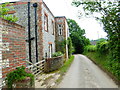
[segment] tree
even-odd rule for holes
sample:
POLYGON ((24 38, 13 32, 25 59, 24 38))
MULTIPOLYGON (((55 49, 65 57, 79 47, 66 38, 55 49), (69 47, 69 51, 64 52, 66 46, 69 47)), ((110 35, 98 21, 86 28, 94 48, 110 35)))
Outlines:
POLYGON ((109 1, 105 0, 98 0, 100 1, 94 0, 90 1, 90 0, 88 1, 82 0, 80 1, 73 1, 73 3, 72 4, 78 7, 78 6, 82 5, 84 10, 86 13, 86 15, 94 14, 95 13, 100 13, 101 15, 101 17, 97 17, 95 16, 96 19, 102 22, 104 30, 105 30, 106 33, 107 31, 108 37, 107 35, 108 39, 108 43, 109 41, 108 47, 109 45, 109 52, 110 50, 109 54, 110 60, 109 64, 110 63, 108 67, 116 77, 120 80, 119 74, 120 76, 120 70, 119 72, 120 68, 120 27, 119 29, 120 21, 120 10, 119 5, 120 7, 120 1, 116 0, 112 1, 108 0, 109 1))
POLYGON ((90 43, 88 38, 87 40, 85 36, 84 37, 85 31, 85 30, 80 28, 78 24, 73 20, 71 19, 69 19, 67 20, 70 32, 70 36, 75 50, 74 54, 75 53, 83 53, 84 49, 84 46, 90 43))
POLYGON ((10 3, 4 3, 6 4, 1 4, 0 7, 0 17, 10 21, 12 22, 16 22, 18 19, 16 16, 8 14, 8 12, 14 7, 9 8, 5 7, 10 3))
POLYGON ((68 38, 68 55, 70 59, 71 56, 73 51, 73 47, 71 38, 69 36, 68 38))

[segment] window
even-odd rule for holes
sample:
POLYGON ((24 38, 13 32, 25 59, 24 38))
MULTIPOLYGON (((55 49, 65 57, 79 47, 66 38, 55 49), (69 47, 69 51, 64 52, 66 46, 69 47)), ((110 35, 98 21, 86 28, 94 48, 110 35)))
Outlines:
POLYGON ((58 27, 58 35, 62 35, 63 32, 63 28, 61 24, 59 24, 58 27))
POLYGON ((49 32, 48 31, 48 17, 45 13, 44 16, 44 27, 45 31, 49 32))
POLYGON ((60 25, 59 23, 59 27, 62 27, 61 23, 60 25))
POLYGON ((52 20, 52 33, 54 36, 55 31, 54 22, 52 20))

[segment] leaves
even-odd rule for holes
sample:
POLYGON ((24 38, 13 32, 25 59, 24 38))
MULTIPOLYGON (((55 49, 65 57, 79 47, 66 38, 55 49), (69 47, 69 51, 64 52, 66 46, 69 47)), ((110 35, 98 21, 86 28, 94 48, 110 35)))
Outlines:
POLYGON ((91 44, 90 43, 89 39, 85 39, 87 38, 83 35, 85 35, 85 30, 80 28, 78 24, 76 23, 77 22, 71 19, 68 19, 67 21, 68 23, 70 34, 71 39, 75 50, 74 54, 75 53, 83 53, 84 49, 84 46, 89 45, 87 44, 91 44))
POLYGON ((8 7, 10 8, 5 7, 10 3, 4 3, 6 4, 1 4, 0 7, 0 17, 10 21, 13 22, 19 21, 18 20, 18 19, 15 15, 9 14, 7 13, 12 9, 14 8, 12 7, 8 7))
POLYGON ((60 52, 56 52, 52 54, 52 57, 56 57, 64 55, 59 51, 60 52))
POLYGON ((34 75, 30 73, 28 73, 25 71, 25 67, 23 66, 19 67, 17 67, 16 70, 13 71, 7 74, 6 81, 8 88, 12 88, 13 83, 19 81, 23 80, 27 77, 30 77, 31 79, 31 84, 33 84, 34 80, 34 75))
POLYGON ((118 67, 120 70, 120 26, 119 28, 120 22, 120 14, 119 16, 120 11, 119 6, 120 6, 120 2, 118 0, 114 1, 107 0, 91 1, 86 1, 80 0, 82 1, 73 1, 73 5, 77 6, 77 7, 81 5, 82 5, 85 12, 89 12, 92 13, 96 12, 101 14, 103 16, 101 17, 100 18, 96 16, 97 20, 99 18, 103 24, 103 29, 104 27, 105 32, 107 32, 108 36, 108 42, 110 43, 102 42, 104 43, 99 43, 98 45, 98 49, 101 53, 105 53, 104 50, 109 48, 109 62, 110 64, 107 63, 108 66, 106 67, 109 67, 110 71, 120 80, 120 77, 117 75, 120 75, 120 71, 118 71, 118 67), (108 48, 104 48, 106 47, 108 46, 108 48))

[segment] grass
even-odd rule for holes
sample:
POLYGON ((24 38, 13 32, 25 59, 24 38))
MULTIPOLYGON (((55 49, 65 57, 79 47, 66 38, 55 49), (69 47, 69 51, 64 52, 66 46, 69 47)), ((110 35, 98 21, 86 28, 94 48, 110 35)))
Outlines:
POLYGON ((60 77, 56 80, 56 83, 60 83, 61 79, 62 81, 63 76, 68 70, 74 59, 74 56, 71 56, 70 59, 67 60, 64 64, 59 70, 60 77))
POLYGON ((87 56, 98 64, 100 64, 102 67, 107 68, 105 66, 108 60, 107 55, 103 54, 105 55, 100 55, 99 53, 95 52, 89 52, 84 54, 87 56))
POLYGON ((58 73, 62 74, 66 73, 71 64, 74 59, 74 56, 71 56, 70 59, 68 59, 60 69, 60 72, 58 73))
POLYGON ((97 52, 88 52, 83 54, 85 55, 89 58, 94 62, 106 72, 110 75, 108 76, 112 76, 110 77, 112 78, 117 82, 115 83, 119 83, 119 81, 118 77, 114 74, 113 75, 113 71, 111 67, 110 69, 109 63, 112 62, 107 58, 110 57, 106 54, 100 54, 97 52))

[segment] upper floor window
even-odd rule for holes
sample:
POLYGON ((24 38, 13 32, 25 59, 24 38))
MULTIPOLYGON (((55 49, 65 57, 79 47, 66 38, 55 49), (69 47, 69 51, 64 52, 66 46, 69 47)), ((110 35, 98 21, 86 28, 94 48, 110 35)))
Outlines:
POLYGON ((61 24, 59 24, 58 27, 58 35, 63 35, 63 28, 61 24))
POLYGON ((44 27, 45 31, 48 31, 48 17, 45 13, 44 15, 44 27))

